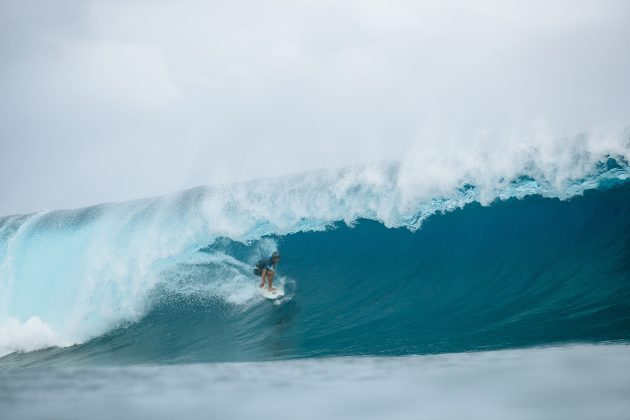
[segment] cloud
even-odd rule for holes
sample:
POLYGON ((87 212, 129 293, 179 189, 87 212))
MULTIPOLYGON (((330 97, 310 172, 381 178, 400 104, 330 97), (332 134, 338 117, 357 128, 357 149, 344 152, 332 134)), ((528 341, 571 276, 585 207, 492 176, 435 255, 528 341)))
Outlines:
POLYGON ((456 1, 308 1, 286 2, 145 1, 27 2, 0 0, 0 184, 0 214, 33 211, 43 208, 72 207, 157 194, 203 184, 245 179, 383 159, 399 159, 422 152, 428 134, 456 139, 457 146, 466 147, 474 136, 488 135, 496 142, 521 141, 535 129, 554 137, 628 124, 630 112, 630 55, 628 51, 630 5, 623 1, 580 2, 456 1))
POLYGON ((79 103, 92 103, 107 104, 111 107, 134 108, 144 110, 165 105, 177 95, 179 90, 170 78, 169 71, 164 57, 160 49, 152 46, 106 41, 88 42, 65 46, 61 50, 61 57, 49 78, 48 86, 59 89, 57 94, 70 96, 79 103))

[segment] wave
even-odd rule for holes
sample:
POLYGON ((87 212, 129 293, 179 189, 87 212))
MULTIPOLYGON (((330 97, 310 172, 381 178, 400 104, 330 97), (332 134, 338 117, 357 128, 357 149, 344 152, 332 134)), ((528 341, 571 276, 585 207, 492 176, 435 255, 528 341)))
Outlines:
POLYGON ((515 176, 506 177, 494 170, 491 182, 476 176, 461 179, 446 190, 439 179, 410 180, 408 163, 386 162, 243 183, 198 188, 162 197, 76 209, 0 218, 0 354, 80 344, 69 349, 48 350, 65 355, 76 352, 114 361, 244 360, 329 354, 399 354, 524 345, 570 340, 611 340, 628 338, 628 246, 630 234, 626 212, 630 201, 628 156, 582 152, 571 170, 560 176, 557 167, 529 163, 515 176), (283 253, 280 280, 289 292, 285 300, 274 306, 258 297, 250 265, 278 247, 283 253))

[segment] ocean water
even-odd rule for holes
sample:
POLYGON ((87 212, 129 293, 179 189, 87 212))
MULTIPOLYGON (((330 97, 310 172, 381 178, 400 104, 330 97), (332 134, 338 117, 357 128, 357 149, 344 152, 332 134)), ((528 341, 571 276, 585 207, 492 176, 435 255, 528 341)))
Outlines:
POLYGON ((386 162, 243 183, 202 187, 162 197, 0 218, 0 407, 13 418, 79 418, 112 415, 122 418, 168 418, 179 413, 196 418, 211 411, 217 418, 265 416, 287 418, 302 410, 300 417, 401 418, 424 412, 428 418, 594 418, 622 418, 628 410, 630 350, 630 171, 626 154, 576 152, 574 164, 526 161, 520 170, 464 177, 456 183, 414 176, 407 164, 386 162), (282 298, 271 302, 259 296, 253 264, 276 249, 282 253, 276 283, 287 292, 282 298))
POLYGON ((321 358, 266 362, 183 364, 162 366, 44 368, 0 371, 0 402, 3 418, 38 419, 170 419, 174 418, 303 419, 341 418, 348 419, 489 419, 626 419, 630 408, 629 391, 630 348, 624 345, 582 346, 447 354, 427 356, 321 358))

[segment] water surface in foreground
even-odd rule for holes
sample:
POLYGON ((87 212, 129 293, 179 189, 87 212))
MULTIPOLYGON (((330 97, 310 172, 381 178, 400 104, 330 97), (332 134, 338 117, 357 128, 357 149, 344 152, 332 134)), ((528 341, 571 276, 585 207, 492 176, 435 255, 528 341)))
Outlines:
POLYGON ((626 419, 630 410, 630 345, 592 345, 403 357, 358 357, 248 363, 222 363, 158 366, 7 369, 0 371, 0 411, 3 419, 130 419, 217 418, 262 419, 312 419, 333 418, 356 419, 464 419, 626 419))

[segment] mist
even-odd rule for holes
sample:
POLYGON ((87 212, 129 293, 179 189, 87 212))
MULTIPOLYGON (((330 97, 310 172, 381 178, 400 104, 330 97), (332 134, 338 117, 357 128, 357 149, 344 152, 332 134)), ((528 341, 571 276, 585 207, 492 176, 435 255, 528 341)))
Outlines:
POLYGON ((385 160, 417 161, 426 167, 452 153, 501 156, 504 151, 531 145, 557 151, 563 139, 579 133, 610 132, 630 124, 630 48, 630 3, 623 1, 481 1, 477 2, 329 1, 265 2, 163 1, 0 1, 0 215, 73 207, 150 196, 193 187, 385 160))

